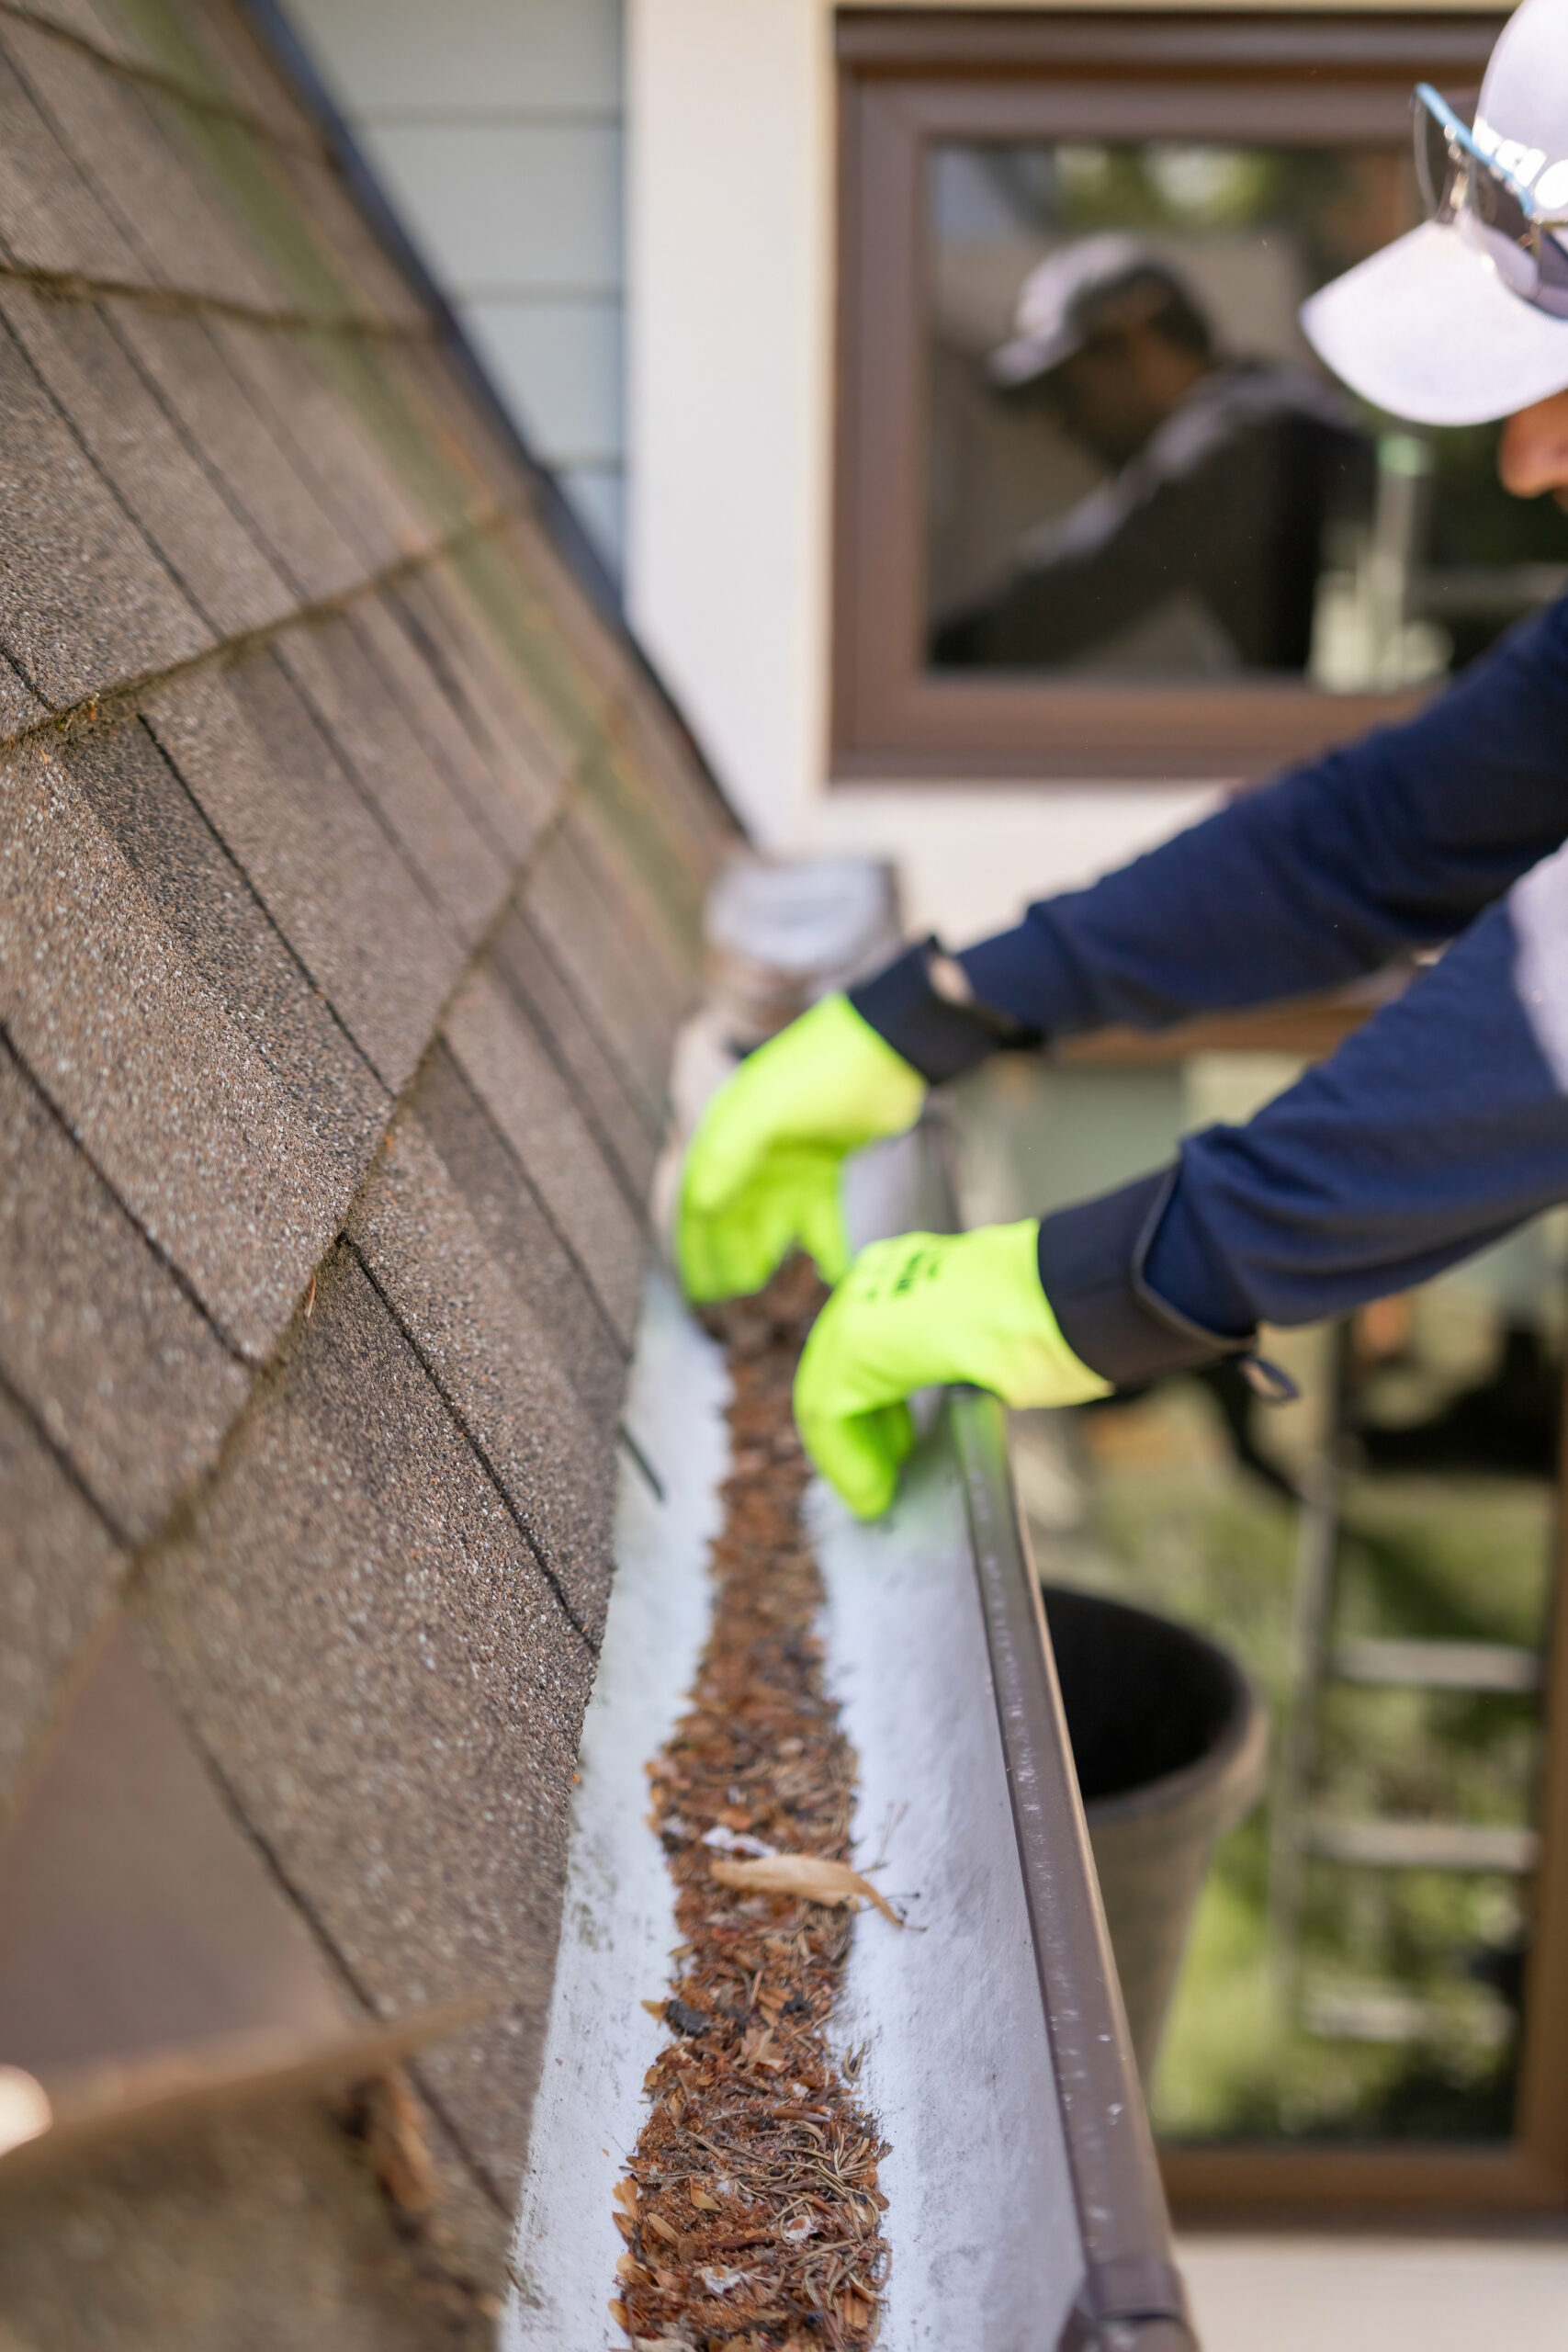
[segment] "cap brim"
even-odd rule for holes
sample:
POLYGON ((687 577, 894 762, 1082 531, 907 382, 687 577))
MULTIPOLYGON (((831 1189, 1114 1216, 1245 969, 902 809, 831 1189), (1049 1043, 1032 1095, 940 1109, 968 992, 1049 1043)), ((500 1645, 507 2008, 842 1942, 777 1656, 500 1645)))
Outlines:
POLYGON ((1081 347, 1082 336, 1066 328, 1048 336, 1020 336, 992 351, 987 362, 987 372, 992 383, 1000 389, 1012 390, 1048 374, 1081 347))
POLYGON ((1553 318, 1509 291, 1489 262, 1452 226, 1427 221, 1334 281, 1302 305, 1301 322, 1318 355, 1359 397, 1394 414, 1429 425, 1463 425, 1493 421, 1568 388, 1568 322, 1553 318))

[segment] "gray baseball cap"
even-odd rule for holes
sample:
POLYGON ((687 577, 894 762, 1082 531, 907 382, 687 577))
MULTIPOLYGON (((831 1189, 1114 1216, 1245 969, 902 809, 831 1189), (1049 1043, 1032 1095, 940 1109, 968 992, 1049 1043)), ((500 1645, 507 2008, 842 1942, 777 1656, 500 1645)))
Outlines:
MULTIPOLYGON (((1568 316, 1546 305, 1568 282, 1568 229, 1548 257, 1556 287, 1538 292, 1520 249, 1486 226, 1476 209, 1462 200, 1360 264, 1309 299, 1300 311, 1303 329, 1320 356, 1353 390, 1378 407, 1425 424, 1459 425, 1493 421, 1568 388, 1568 316)), ((1525 0, 1498 39, 1484 78, 1473 130, 1474 147, 1501 169, 1542 220, 1568 218, 1568 0, 1525 0)))
POLYGON ((1031 272, 1018 296, 1012 336, 990 353, 987 365, 990 380, 1000 389, 1012 390, 1047 375, 1081 348, 1092 330, 1097 305, 1121 288, 1145 277, 1175 286, 1168 266, 1134 237, 1113 230, 1094 234, 1058 248, 1031 272))

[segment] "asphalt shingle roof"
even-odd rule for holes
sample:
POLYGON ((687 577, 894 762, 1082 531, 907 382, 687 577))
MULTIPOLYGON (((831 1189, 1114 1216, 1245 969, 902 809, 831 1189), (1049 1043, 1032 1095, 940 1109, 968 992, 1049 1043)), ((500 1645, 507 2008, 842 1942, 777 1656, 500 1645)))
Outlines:
MULTIPOLYGON (((434 2173, 470 2268, 419 2317, 398 2302, 408 2342, 456 2342, 454 2309, 487 2329, 525 2134, 556 1939, 572 1766, 608 1590, 615 1439, 671 1043, 696 980, 695 908, 733 831, 675 722, 553 543, 532 476, 444 350, 437 323, 354 205, 324 136, 231 0, 0 0, 0 1916, 5 1842, 108 1627, 129 1628, 242 1836, 299 1912, 344 2013, 385 2018, 476 1989, 497 1995, 495 2013, 420 2060, 434 2173)), ((25 2188, 32 2253, 0 2266, 0 2332, 65 2346, 377 2342, 404 2258, 388 2223, 375 2286, 376 2199, 321 2119, 280 2130, 216 2203, 168 2154, 92 2156, 25 2188), (310 2208, 321 2313, 276 2269, 289 2165, 310 2208), (67 2248, 90 2228, 120 2252, 99 2293, 67 2248), (197 2211, 219 2271, 156 2294, 193 2257, 179 2240, 197 2211), (255 2295, 272 2295, 282 2334, 252 2335, 255 2295)))

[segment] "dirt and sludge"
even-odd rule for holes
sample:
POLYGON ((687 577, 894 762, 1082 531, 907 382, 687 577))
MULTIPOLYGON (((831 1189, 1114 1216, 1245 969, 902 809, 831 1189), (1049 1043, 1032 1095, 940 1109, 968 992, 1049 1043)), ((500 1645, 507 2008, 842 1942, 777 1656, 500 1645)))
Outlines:
POLYGON ((657 2008, 671 2036, 646 2079, 651 2106, 615 2200, 624 2249, 611 2312, 637 2346, 684 2346, 695 2352, 848 2352, 874 2341, 887 2264, 877 2167, 888 2149, 857 2094, 859 2053, 835 2056, 827 2030, 855 1928, 853 1908, 744 1884, 746 1862, 804 1855, 839 1865, 846 1890, 856 1761, 824 1688, 824 1653, 815 1627, 825 1594, 800 1516, 808 1472, 790 1415, 790 1388, 801 1345, 824 1295, 807 1263, 795 1261, 756 1299, 736 1303, 710 1319, 728 1353, 731 1449, 722 1528, 713 1546, 714 1615, 690 1708, 650 1768, 653 1815, 678 1889, 674 1983, 657 2008))

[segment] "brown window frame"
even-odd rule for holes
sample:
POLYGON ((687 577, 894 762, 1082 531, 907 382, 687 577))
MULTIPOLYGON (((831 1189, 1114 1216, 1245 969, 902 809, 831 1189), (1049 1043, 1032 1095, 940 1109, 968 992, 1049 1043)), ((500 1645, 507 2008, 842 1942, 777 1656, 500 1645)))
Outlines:
POLYGON ((1562 2216, 1568 2210, 1568 1419, 1565 1413, 1559 1476, 1551 1624, 1543 1661, 1543 1740, 1538 1784, 1539 1860, 1531 1879, 1533 1920, 1525 1984, 1512 2136, 1488 2143, 1405 2141, 1391 2143, 1160 2144, 1161 2175, 1177 2221, 1211 2223, 1225 2216, 1341 2215, 1354 2223, 1377 2214, 1443 2214, 1483 2229, 1504 2216, 1562 2216))
MULTIPOLYGON (((1160 2141, 1157 2151, 1162 2177, 1177 2223, 1197 2226, 1331 2221, 1359 2225, 1373 2216, 1419 2215, 1428 2224, 1438 2214, 1486 2232, 1503 2221, 1568 2215, 1568 1381, 1565 1376, 1552 1538, 1551 1595, 1542 1646, 1541 1745, 1536 1782, 1539 1858, 1530 1878, 1531 1927, 1511 2135, 1495 2141, 1210 2142, 1160 2141)), ((1324 1058, 1367 1019, 1371 1007, 1342 994, 1301 999, 1282 1007, 1193 1018, 1159 1034, 1111 1028, 1066 1042, 1057 1058, 1083 1067, 1152 1068, 1203 1051, 1267 1050, 1324 1058)))
POLYGON ((1277 680, 1182 685, 934 673, 924 665, 924 456, 926 445, 924 167, 927 148, 939 139, 1179 136, 1383 145, 1407 137, 1409 90, 1423 77, 1455 94, 1475 89, 1503 15, 1009 14, 844 10, 836 18, 840 108, 839 366, 834 512, 832 780, 1021 778, 1122 781, 1253 777, 1416 707, 1415 693, 1337 695, 1277 680))

